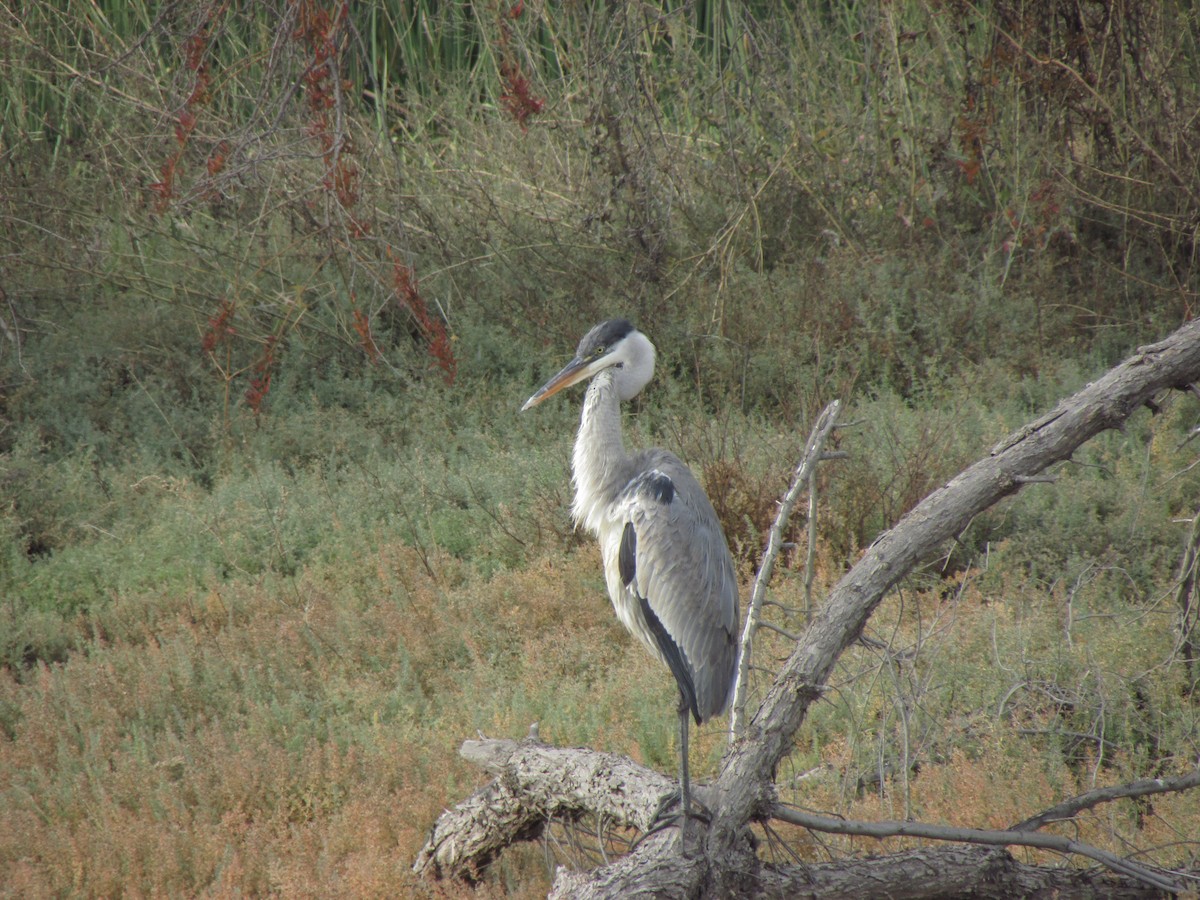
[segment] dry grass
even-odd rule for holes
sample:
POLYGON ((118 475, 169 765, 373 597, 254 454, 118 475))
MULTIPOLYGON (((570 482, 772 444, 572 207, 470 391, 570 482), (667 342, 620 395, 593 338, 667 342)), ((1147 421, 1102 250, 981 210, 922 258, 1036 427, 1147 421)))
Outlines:
MULTIPOLYGON (((358 573, 306 572, 289 585, 237 584, 171 601, 150 629, 111 640, 99 637, 64 664, 3 673, 0 689, 6 736, 0 741, 0 792, 7 812, 0 836, 0 869, 10 896, 276 893, 288 896, 408 895, 432 890, 413 881, 408 868, 434 817, 484 778, 456 756, 457 743, 479 731, 520 737, 537 718, 546 740, 604 747, 672 770, 674 719, 669 677, 621 632, 600 585, 593 552, 540 560, 521 572, 504 572, 485 582, 440 558, 443 584, 429 576, 413 550, 391 543, 364 557, 358 573), (355 590, 361 578, 377 584, 368 599, 355 590)), ((503 860, 492 883, 535 894, 548 876, 538 850, 503 860)), ((721 751, 721 735, 711 731, 697 740, 696 764, 709 769, 721 751)), ((128 616, 152 597, 118 602, 111 615, 128 616)))
MULTIPOLYGON (((967 571, 940 592, 909 592, 889 598, 873 618, 869 636, 886 642, 895 655, 853 647, 838 666, 827 701, 814 710, 781 777, 785 786, 793 774, 816 773, 783 795, 788 802, 857 819, 907 819, 974 828, 1006 828, 1072 795, 1150 775, 1173 776, 1192 771, 1200 744, 1200 717, 1187 697, 1187 672, 1173 653, 1175 635, 1168 609, 1112 608, 1099 588, 1075 596, 1077 621, 1067 621, 1065 600, 1009 575, 1001 592, 980 588, 980 571, 967 571), (1105 615, 1095 615, 1094 602, 1108 606, 1105 615)), ((1148 848, 1144 858, 1172 868, 1198 853, 1186 836, 1200 833, 1200 807, 1186 794, 1100 805, 1071 822, 1050 827, 1121 855, 1136 847, 1148 848)), ((918 843, 899 838, 882 841, 825 835, 797 841, 802 855, 809 859, 887 852, 918 843)), ((1023 849, 1018 855, 1032 862, 1057 863, 1057 857, 1023 849)))

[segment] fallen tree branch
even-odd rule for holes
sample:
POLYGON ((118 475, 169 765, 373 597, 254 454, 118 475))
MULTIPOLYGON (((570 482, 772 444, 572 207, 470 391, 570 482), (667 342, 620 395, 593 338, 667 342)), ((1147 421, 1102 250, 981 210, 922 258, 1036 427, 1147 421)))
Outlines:
POLYGON ((883 820, 870 822, 811 814, 791 807, 780 805, 773 812, 773 818, 817 831, 875 838, 903 836, 953 842, 1000 846, 1025 846, 1068 854, 1076 854, 1092 859, 1113 870, 1157 889, 1170 892, 1180 892, 1184 887, 1173 878, 1085 843, 1061 836, 1032 831, 976 829, 916 822, 883 820))
MULTIPOLYGON (((529 738, 523 741, 484 739, 464 742, 459 754, 498 777, 439 818, 413 866, 415 873, 472 880, 501 848, 515 841, 538 837, 551 819, 572 820, 586 813, 601 816, 613 824, 650 830, 659 802, 678 788, 675 781, 623 756, 587 749, 557 748, 529 738)), ((705 802, 705 787, 696 785, 696 797, 705 802)))
POLYGON ((1099 896, 1116 900, 1142 900, 1162 897, 1162 891, 1102 869, 1085 870, 1021 864, 1005 850, 976 847, 938 847, 914 849, 870 858, 840 860, 804 866, 778 866, 763 874, 761 897, 803 900, 855 900, 867 896, 885 896, 893 900, 916 898, 923 900, 1009 900, 1014 897, 1053 897, 1057 900, 1093 900, 1099 896))
MULTIPOLYGON (((721 894, 696 875, 700 861, 686 859, 666 848, 655 871, 654 892, 648 892, 642 868, 632 855, 593 872, 570 872, 559 869, 550 900, 589 900, 596 897, 657 896, 694 896, 708 892, 724 896, 751 896, 759 900, 853 900, 878 896, 896 900, 963 900, 1007 900, 1014 897, 1053 897, 1057 900, 1146 900, 1164 897, 1163 889, 1103 868, 1087 869, 1022 864, 1004 849, 973 846, 920 847, 876 857, 841 859, 825 863, 763 866, 738 894, 721 894)), ((1187 872, 1186 877, 1195 882, 1196 872, 1187 872)))

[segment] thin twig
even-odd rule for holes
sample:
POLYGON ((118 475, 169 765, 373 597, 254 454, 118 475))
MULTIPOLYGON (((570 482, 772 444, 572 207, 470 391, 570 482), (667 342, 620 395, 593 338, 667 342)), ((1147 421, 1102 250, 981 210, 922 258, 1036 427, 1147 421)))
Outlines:
POLYGON ((828 404, 819 416, 807 443, 805 451, 769 532, 767 546, 754 583, 742 635, 738 673, 735 685, 730 727, 731 740, 744 730, 749 675, 754 634, 758 626, 767 585, 771 577, 776 559, 783 542, 783 534, 793 508, 813 469, 821 456, 824 445, 835 425, 841 401, 835 400, 828 404))
POLYGON ((790 606, 773 599, 765 599, 763 605, 777 608, 789 615, 795 615, 804 611, 797 607, 790 606))
MULTIPOLYGON (((807 547, 804 582, 804 610, 806 623, 811 623, 812 611, 812 587, 814 579, 816 547, 817 497, 817 487, 816 470, 815 465, 809 475, 808 515, 807 530, 807 547)), ((821 459, 828 458, 828 454, 822 453, 821 459)))
POLYGON ((1200 655, 1197 638, 1194 634, 1200 618, 1197 614, 1197 559, 1200 554, 1200 511, 1191 521, 1191 528, 1180 565, 1176 602, 1178 609, 1178 628, 1179 632, 1178 653, 1183 660, 1188 684, 1194 684, 1194 665, 1200 655))
POLYGON ((800 636, 789 631, 764 619, 759 621, 759 627, 766 628, 773 631, 794 642, 799 640, 800 636))

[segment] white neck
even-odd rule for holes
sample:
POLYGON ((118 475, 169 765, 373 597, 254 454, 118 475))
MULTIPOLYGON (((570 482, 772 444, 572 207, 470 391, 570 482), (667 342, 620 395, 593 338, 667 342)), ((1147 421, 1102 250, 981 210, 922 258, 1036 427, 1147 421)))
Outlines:
POLYGON ((594 534, 599 532, 608 499, 623 486, 623 472, 627 467, 628 457, 622 437, 619 392, 614 375, 618 370, 609 368, 598 373, 588 386, 573 454, 572 465, 575 494, 572 512, 575 520, 594 534))
POLYGON ((599 533, 607 506, 614 501, 633 475, 633 463, 625 448, 622 435, 620 403, 636 396, 653 376, 656 349, 646 336, 635 330, 615 347, 607 366, 593 376, 587 390, 572 461, 575 496, 572 510, 575 521, 594 533, 599 533))
POLYGON ((635 397, 650 380, 654 374, 656 352, 655 347, 645 335, 637 330, 628 335, 618 348, 616 358, 620 363, 611 369, 620 401, 626 401, 635 397))

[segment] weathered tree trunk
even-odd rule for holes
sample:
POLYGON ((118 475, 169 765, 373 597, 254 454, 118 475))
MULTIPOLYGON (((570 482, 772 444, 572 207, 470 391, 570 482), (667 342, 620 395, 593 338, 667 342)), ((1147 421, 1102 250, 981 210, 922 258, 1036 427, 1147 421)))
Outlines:
MULTIPOLYGON (((992 896, 1062 891, 1062 896, 1090 891, 1111 896, 1146 896, 1173 882, 1055 869, 1021 866, 1002 851, 959 848, 914 851, 873 860, 847 861, 797 869, 768 864, 756 856, 748 823, 769 819, 776 808, 774 776, 812 702, 818 699, 838 657, 859 634, 884 595, 918 564, 934 557, 943 543, 963 530, 970 520, 1106 429, 1116 428, 1163 390, 1186 387, 1200 379, 1200 321, 1190 322, 1162 341, 1139 349, 1134 355, 1042 417, 1002 441, 988 455, 933 492, 871 546, 859 563, 839 582, 781 670, 755 715, 726 755, 718 778, 701 796, 713 819, 690 858, 680 854, 676 829, 656 833, 625 858, 589 873, 560 873, 554 892, 557 896, 624 897, 640 893, 658 896, 804 896, 806 892, 830 896, 878 893, 907 897, 992 896)), ((668 781, 617 757, 598 764, 590 751, 566 751, 577 774, 555 771, 558 785, 536 787, 519 773, 529 770, 521 755, 542 746, 529 742, 498 753, 491 764, 503 775, 440 820, 414 867, 418 871, 462 876, 489 859, 503 844, 532 834, 548 814, 603 810, 615 820, 645 828, 668 781), (481 828, 492 833, 488 840, 471 840, 463 828, 481 828), (525 806, 526 815, 508 815, 513 803, 525 806), (486 811, 497 796, 495 815, 486 811)))
MULTIPOLYGON (((1032 866, 1019 863, 1006 850, 963 847, 944 847, 913 850, 867 859, 855 859, 805 866, 780 866, 765 868, 743 896, 773 900, 855 900, 866 897, 886 897, 890 900, 956 900, 960 898, 1007 900, 1016 897, 1052 897, 1058 900, 1108 898, 1156 898, 1164 896, 1161 890, 1102 871, 1032 866)), ((608 872, 563 874, 557 881, 551 898, 607 896, 680 896, 693 886, 690 881, 675 876, 679 861, 666 858, 662 875, 656 882, 671 893, 663 895, 636 882, 609 876, 608 872)))

